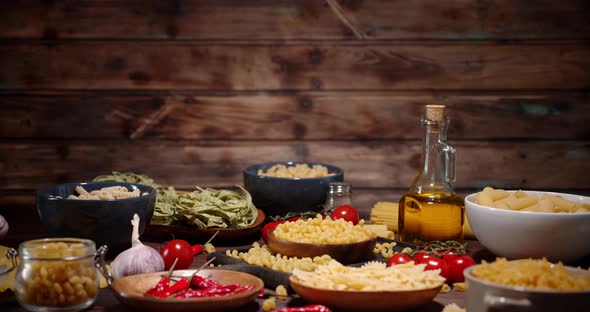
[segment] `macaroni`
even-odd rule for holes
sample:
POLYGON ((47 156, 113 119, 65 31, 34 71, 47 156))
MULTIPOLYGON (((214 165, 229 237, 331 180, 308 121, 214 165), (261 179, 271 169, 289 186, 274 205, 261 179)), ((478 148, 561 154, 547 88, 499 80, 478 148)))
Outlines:
POLYGON ((504 258, 499 258, 495 261, 490 263, 483 261, 481 265, 476 267, 471 271, 472 275, 480 279, 494 283, 499 285, 562 291, 579 290, 586 290, 590 289, 590 277, 580 275, 576 276, 571 274, 567 271, 562 263, 553 264, 544 259, 525 259, 509 261, 504 258))
POLYGON ((29 277, 21 282, 24 291, 20 292, 20 301, 32 305, 56 307, 64 307, 83 303, 90 299, 96 297, 98 290, 98 280, 96 268, 88 262, 93 260, 92 258, 86 259, 61 261, 54 258, 75 257, 84 256, 87 252, 87 248, 81 244, 67 244, 63 242, 57 243, 48 243, 42 248, 37 249, 31 252, 31 256, 41 258, 51 258, 51 260, 36 260, 30 264, 29 271, 30 269, 29 277))
POLYGON ((236 250, 226 250, 226 255, 238 259, 245 261, 246 263, 265 267, 282 272, 290 273, 295 269, 306 271, 313 271, 318 265, 325 264, 333 259, 328 255, 323 255, 320 257, 313 257, 315 258, 306 257, 302 258, 290 257, 279 254, 273 255, 268 245, 260 246, 258 242, 254 242, 251 248, 246 252, 239 252, 236 250))
POLYGON ((316 217, 305 220, 300 219, 295 222, 286 222, 278 225, 273 232, 274 236, 279 239, 293 242, 315 244, 340 244, 355 243, 369 240, 375 237, 375 234, 363 227, 365 221, 361 220, 358 225, 354 225, 350 222, 340 219, 333 220, 330 218, 323 219, 319 213, 316 217))

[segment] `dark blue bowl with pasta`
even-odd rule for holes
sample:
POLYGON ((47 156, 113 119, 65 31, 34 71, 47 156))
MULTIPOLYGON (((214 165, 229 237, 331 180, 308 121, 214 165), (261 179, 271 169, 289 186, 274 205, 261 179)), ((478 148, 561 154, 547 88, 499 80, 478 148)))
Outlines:
POLYGON ((342 182, 344 178, 344 173, 342 169, 336 166, 328 164, 315 162, 266 162, 268 163, 255 164, 248 167, 243 171, 244 183, 245 188, 251 195, 255 206, 265 212, 266 216, 283 216, 291 212, 298 213, 313 211, 321 211, 326 200, 326 196, 331 182, 342 182), (325 168, 326 175, 319 174, 312 177, 282 177, 262 175, 261 172, 266 172, 278 164, 287 168, 299 165, 306 165, 311 168, 318 166, 325 168))
POLYGON ((107 245, 109 249, 108 257, 114 257, 117 253, 131 247, 132 219, 134 214, 138 214, 140 218, 139 234, 142 234, 153 215, 156 197, 156 190, 150 186, 138 184, 121 182, 83 182, 81 183, 68 183, 48 186, 37 191, 36 196, 36 206, 44 229, 48 237, 67 237, 91 239, 95 242, 97 246, 107 245), (88 199, 67 198, 73 195, 81 197, 79 190, 83 192, 81 186, 88 194, 99 195, 88 199), (119 187, 124 187, 136 197, 124 193, 119 187), (110 190, 98 194, 101 189, 110 190), (109 197, 109 193, 121 192, 109 197))

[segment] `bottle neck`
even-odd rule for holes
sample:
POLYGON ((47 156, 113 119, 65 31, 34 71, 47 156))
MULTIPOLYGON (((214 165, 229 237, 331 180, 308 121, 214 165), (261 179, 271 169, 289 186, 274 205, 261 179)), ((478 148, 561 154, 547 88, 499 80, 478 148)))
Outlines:
POLYGON ((454 184, 455 180, 454 175, 454 149, 446 143, 449 120, 445 119, 439 122, 430 120, 423 118, 422 123, 424 130, 422 149, 422 166, 416 177, 411 189, 411 191, 421 194, 450 194, 454 192, 454 184))

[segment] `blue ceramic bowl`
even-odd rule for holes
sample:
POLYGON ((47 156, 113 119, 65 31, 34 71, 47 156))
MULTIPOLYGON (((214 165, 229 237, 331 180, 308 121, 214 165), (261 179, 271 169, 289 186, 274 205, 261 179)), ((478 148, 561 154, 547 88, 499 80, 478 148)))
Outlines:
POLYGON ((329 182, 342 182, 344 177, 343 171, 338 167, 329 164, 308 162, 271 162, 252 165, 246 168, 243 172, 245 189, 252 195, 254 205, 258 208, 265 212, 266 216, 283 216, 290 212, 320 211, 323 207, 329 187, 329 182), (333 175, 317 178, 281 178, 258 175, 258 170, 265 170, 277 164, 283 164, 289 167, 297 164, 320 165, 327 167, 329 173, 333 173, 333 175))
POLYGON ((109 249, 109 256, 113 256, 131 246, 131 238, 132 228, 131 221, 135 213, 139 214, 140 220, 139 234, 141 235, 150 221, 154 211, 156 196, 156 190, 150 186, 120 182, 84 182, 53 185, 38 190, 36 196, 36 204, 40 219, 45 231, 49 237, 63 237, 84 238, 93 240, 97 246, 107 245, 109 249), (88 192, 111 186, 125 186, 130 191, 136 188, 140 189, 141 196, 133 198, 109 200, 89 200, 67 199, 69 195, 76 194, 74 190, 77 185, 82 185, 88 192))

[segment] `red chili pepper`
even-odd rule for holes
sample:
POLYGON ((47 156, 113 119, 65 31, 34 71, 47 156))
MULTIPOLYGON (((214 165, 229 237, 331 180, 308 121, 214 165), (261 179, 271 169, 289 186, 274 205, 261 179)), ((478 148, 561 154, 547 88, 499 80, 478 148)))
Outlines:
POLYGON ((152 293, 153 296, 162 297, 160 298, 165 298, 175 294, 186 290, 189 289, 190 284, 189 280, 185 278, 182 278, 169 287, 160 292, 156 292, 152 293))
POLYGON ((323 305, 313 304, 315 305, 309 305, 302 307, 292 307, 284 308, 273 310, 273 312, 331 312, 331 310, 327 307, 323 305))
POLYGON ((153 295, 155 294, 153 293, 160 293, 168 289, 170 282, 170 278, 163 276, 157 284, 153 287, 146 291, 146 294, 153 295))
POLYGON ((216 232, 205 244, 201 245, 202 244, 197 244, 192 246, 193 255, 197 255, 204 251, 204 245, 211 242, 219 232, 220 231, 216 231, 216 232))
POLYGON ((197 255, 201 253, 204 249, 203 245, 197 244, 192 246, 193 255, 197 255))
POLYGON ((194 287, 202 289, 205 289, 218 287, 222 287, 224 286, 220 284, 215 281, 212 280, 198 275, 194 275, 192 279, 191 283, 194 287))
POLYGON ((208 291, 205 289, 189 289, 184 292, 178 294, 173 297, 176 298, 193 298, 204 297, 208 297, 208 291))

